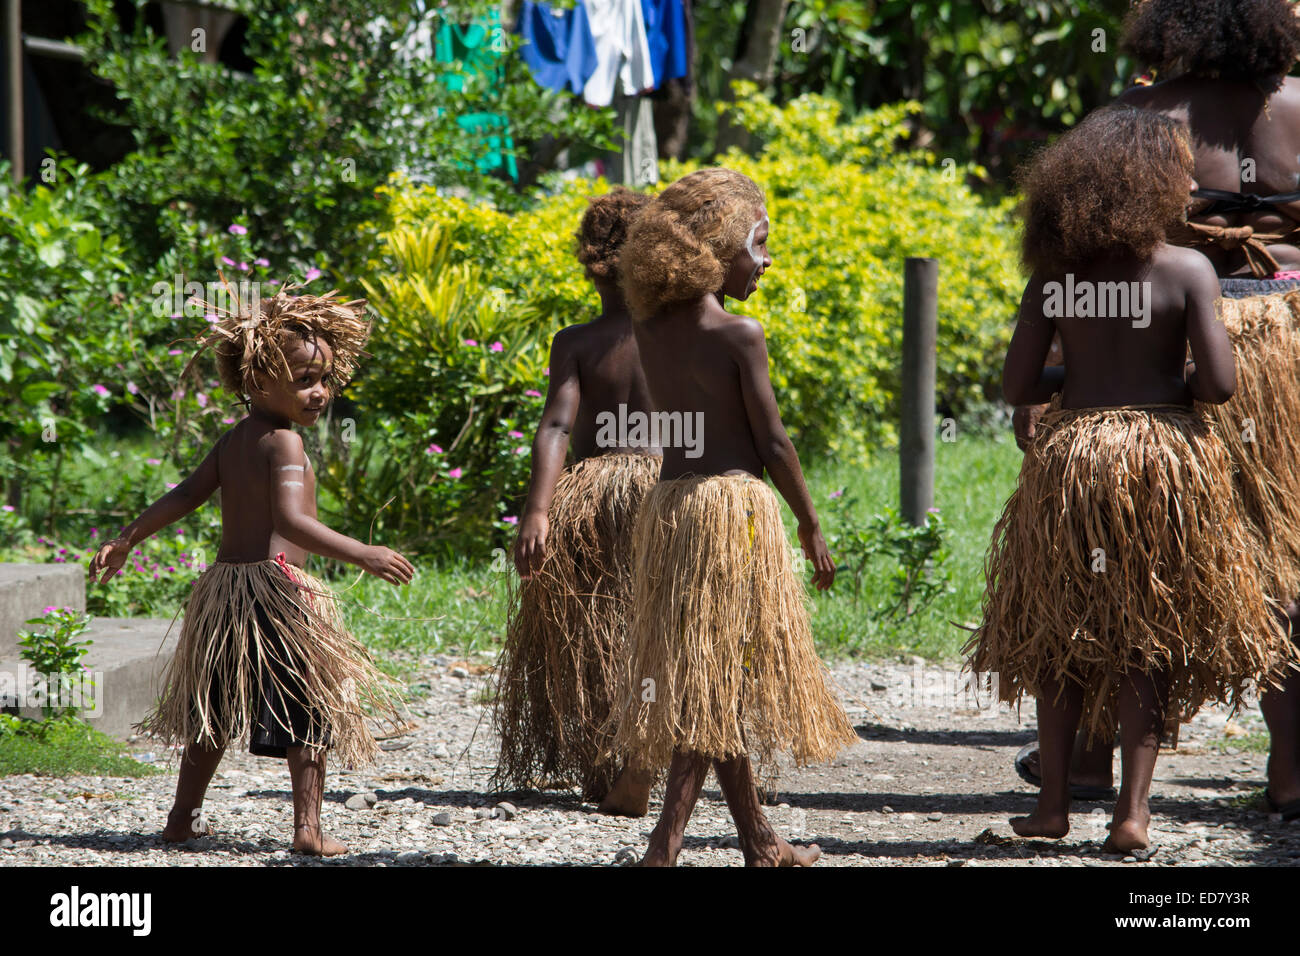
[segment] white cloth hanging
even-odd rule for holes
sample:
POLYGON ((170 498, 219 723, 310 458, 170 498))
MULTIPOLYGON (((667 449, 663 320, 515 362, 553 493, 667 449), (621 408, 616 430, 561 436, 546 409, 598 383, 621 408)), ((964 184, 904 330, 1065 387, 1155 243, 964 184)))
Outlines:
POLYGON ((588 19, 596 51, 597 66, 583 89, 584 100, 590 105, 600 107, 610 106, 619 83, 625 96, 634 96, 654 88, 653 66, 641 0, 582 0, 588 19))

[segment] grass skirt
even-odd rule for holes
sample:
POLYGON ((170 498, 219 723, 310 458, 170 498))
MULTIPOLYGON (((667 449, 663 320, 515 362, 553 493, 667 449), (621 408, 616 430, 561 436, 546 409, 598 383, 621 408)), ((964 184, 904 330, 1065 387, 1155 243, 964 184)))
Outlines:
POLYGON ((565 470, 558 481, 550 511, 546 556, 540 572, 524 583, 511 608, 505 645, 499 663, 494 722, 501 741, 493 788, 516 789, 570 781, 580 783, 585 800, 600 801, 612 785, 619 769, 610 750, 611 730, 606 727, 625 650, 632 590, 632 539, 637 513, 648 490, 655 484, 661 465, 660 457, 640 454, 607 454, 583 460, 565 470))
POLYGON ((1296 322, 1300 315, 1300 293, 1221 300, 1221 315, 1233 345, 1237 369, 1237 388, 1232 398, 1225 404, 1203 406, 1227 447, 1235 468, 1234 476, 1243 513, 1260 541, 1266 573, 1266 593, 1285 605, 1300 594, 1300 334, 1296 322))
POLYGON ((1187 721, 1207 699, 1238 703, 1247 684, 1276 678, 1295 651, 1274 614, 1256 558, 1256 543, 1234 504, 1230 456, 1202 415, 1186 408, 1053 410, 1042 418, 1039 433, 1026 454, 1017 485, 996 526, 986 566, 983 624, 966 648, 975 673, 997 673, 1000 699, 1012 703, 1025 694, 1041 698, 1045 679, 1084 687, 1082 723, 1094 740, 1113 734, 1119 684, 1127 670, 1167 673, 1170 683, 1170 714, 1187 721))
MULTIPOLYGON (((260 704, 269 698, 312 716, 302 746, 333 750, 345 764, 356 765, 374 760, 378 746, 365 724, 362 702, 376 709, 379 716, 397 722, 391 682, 375 668, 363 646, 345 630, 329 587, 295 566, 268 560, 250 563, 219 562, 209 566, 195 582, 184 609, 182 629, 177 649, 164 674, 165 691, 156 709, 138 728, 173 745, 201 744, 220 748, 249 738, 260 704)), ((280 718, 280 731, 292 731, 280 718)))
POLYGON ((776 751, 789 752, 799 766, 828 759, 858 739, 813 647, 804 587, 794 571, 776 497, 763 481, 744 477, 716 476, 660 482, 648 494, 636 530, 634 613, 628 661, 622 675, 616 748, 655 767, 664 767, 678 750, 724 759, 755 752, 762 767, 772 766, 776 751))

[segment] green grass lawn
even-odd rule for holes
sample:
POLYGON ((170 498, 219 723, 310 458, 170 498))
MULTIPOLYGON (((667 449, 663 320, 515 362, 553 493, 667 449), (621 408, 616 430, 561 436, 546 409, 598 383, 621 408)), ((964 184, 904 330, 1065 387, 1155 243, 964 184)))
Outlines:
MULTIPOLYGON (((842 575, 830 593, 814 596, 812 624, 822 656, 916 654, 932 659, 955 659, 967 635, 957 625, 977 622, 983 587, 982 563, 994 524, 1014 484, 1022 457, 1009 434, 1001 438, 973 437, 937 445, 935 503, 947 521, 952 591, 929 608, 900 625, 885 628, 873 620, 870 609, 887 594, 889 569, 882 561, 868 569, 859 602, 855 605, 850 580, 842 575)), ((382 656, 400 650, 464 656, 499 646, 503 634, 512 569, 501 552, 490 559, 421 567, 410 588, 396 589, 368 575, 347 591, 356 574, 339 581, 345 613, 356 633, 382 656)), ((804 462, 810 488, 819 510, 829 502, 831 492, 845 487, 859 502, 855 519, 866 525, 873 513, 898 503, 898 467, 896 454, 882 453, 870 467, 859 468, 814 461, 804 462)), ((786 527, 794 541, 794 520, 786 509, 786 527)))
POLYGON ((130 756, 125 745, 91 728, 82 721, 67 718, 41 721, 25 720, 0 715, 0 776, 27 774, 46 776, 91 775, 125 777, 142 777, 163 772, 161 768, 139 762, 130 756))

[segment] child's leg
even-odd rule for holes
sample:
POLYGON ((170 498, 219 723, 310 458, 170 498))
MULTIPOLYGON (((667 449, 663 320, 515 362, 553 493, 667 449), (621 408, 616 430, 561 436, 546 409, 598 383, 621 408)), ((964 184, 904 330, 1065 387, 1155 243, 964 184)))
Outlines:
POLYGON ((822 850, 814 844, 808 847, 794 847, 775 833, 763 812, 752 776, 750 761, 746 755, 723 762, 715 761, 713 765, 726 801, 737 827, 740 842, 747 866, 811 866, 821 855, 822 850))
POLYGON ((673 866, 680 851, 686 824, 702 789, 711 762, 700 754, 676 752, 670 766, 661 816, 651 835, 647 852, 640 862, 641 866, 673 866))
POLYGON ((1069 772, 1075 737, 1082 708, 1083 688, 1070 680, 1062 684, 1050 679, 1043 682, 1042 693, 1037 704, 1042 785, 1036 810, 1031 815, 1012 818, 1010 824, 1019 836, 1065 837, 1069 829, 1069 772))
POLYGON ((1104 847, 1111 852, 1124 852, 1148 847, 1149 794, 1167 707, 1168 681, 1162 675, 1130 671, 1121 685, 1119 699, 1122 765, 1121 784, 1108 837, 1104 847))
POLYGON ((643 817, 648 813, 650 793, 653 787, 655 776, 654 771, 644 767, 635 759, 630 759, 598 807, 598 813, 636 818, 643 817))
POLYGON ((286 747, 286 756, 290 770, 294 805, 294 849, 305 854, 331 856, 347 852, 347 847, 323 833, 320 820, 326 764, 324 752, 301 746, 286 747))
MULTIPOLYGON (((1276 804, 1286 804, 1300 799, 1300 674, 1289 670, 1280 688, 1268 688, 1261 694, 1260 707, 1270 733, 1270 751, 1268 761, 1268 792, 1276 804)), ((1300 612, 1293 603, 1288 609, 1293 641, 1300 641, 1300 612)))
POLYGON ((174 804, 161 835, 166 842, 182 842, 212 832, 199 815, 207 789, 224 753, 224 747, 211 748, 198 744, 189 744, 183 754, 174 804))

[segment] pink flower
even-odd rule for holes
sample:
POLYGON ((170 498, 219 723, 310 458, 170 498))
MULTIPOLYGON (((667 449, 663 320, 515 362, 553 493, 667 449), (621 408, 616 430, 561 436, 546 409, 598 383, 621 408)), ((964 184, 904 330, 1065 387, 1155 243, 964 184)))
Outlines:
POLYGON ((492 343, 490 347, 490 351, 495 352, 500 352, 504 351, 504 345, 499 341, 497 341, 492 343))
POLYGON ((210 324, 216 324, 220 319, 219 315, 213 313, 209 313, 204 316, 206 321, 210 324))
POLYGON ((126 385, 126 389, 130 394, 134 395, 138 394, 139 389, 134 382, 129 381, 126 385))
POLYGON ((247 263, 243 262, 239 262, 236 267, 242 271, 249 271, 250 267, 247 263))
POLYGON ((315 267, 311 267, 307 271, 304 277, 304 281, 309 282, 313 281, 322 275, 322 271, 315 267))
POLYGON ((222 419, 222 424, 231 424, 235 423, 236 419, 232 417, 227 417, 222 419))
POLYGON ((11 513, 15 511, 14 506, 6 504, 0 507, 0 510, 3 510, 4 512, 11 513))
POLYGON ((43 608, 42 614, 48 614, 57 610, 57 608, 53 606, 47 606, 43 608))
POLYGON ((175 489, 178 485, 175 483, 166 483, 166 488, 169 490, 175 489))
POLYGON ((448 476, 453 479, 457 479, 461 478, 463 474, 463 470, 458 467, 452 469, 448 472, 448 476))
POLYGON ((508 432, 508 437, 519 439, 524 437, 523 433, 516 430, 512 430, 508 432))
POLYGON ((517 455, 521 455, 526 454, 530 449, 526 446, 519 446, 514 449, 514 453, 517 455))
POLYGON ((502 519, 505 524, 511 525, 516 525, 518 522, 518 516, 506 516, 502 519))
POLYGON ((829 497, 833 499, 841 497, 844 493, 843 489, 830 492, 829 497))
POLYGON ((530 389, 524 392, 525 396, 530 397, 538 398, 542 397, 540 392, 530 389))
POLYGON ((206 407, 208 403, 208 398, 205 393, 196 393, 196 400, 199 406, 202 408, 206 407))
POLYGON ((254 259, 254 264, 261 267, 268 267, 270 264, 268 259, 262 257, 259 257, 254 259))
POLYGON ((235 266, 236 264, 234 260, 226 256, 222 256, 221 260, 225 265, 230 266, 235 266))
POLYGON ((443 449, 436 444, 430 444, 426 450, 426 454, 443 454, 443 449))
POLYGON ((281 280, 276 279, 267 280, 267 286, 274 286, 279 285, 281 280))
POLYGON ((549 367, 546 367, 543 371, 543 375, 549 377, 549 373, 550 373, 549 367))
POLYGON ((476 347, 478 344, 476 340, 470 339, 466 339, 463 341, 463 345, 469 347, 476 347))
POLYGON ((232 224, 228 227, 228 231, 232 234, 239 235, 247 234, 248 229, 244 226, 239 224, 232 224))
POLYGON ((92 386, 92 391, 102 397, 106 397, 111 394, 109 390, 101 384, 96 384, 92 386))
POLYGON ((179 355, 183 354, 181 349, 171 349, 167 351, 169 355, 179 355))

